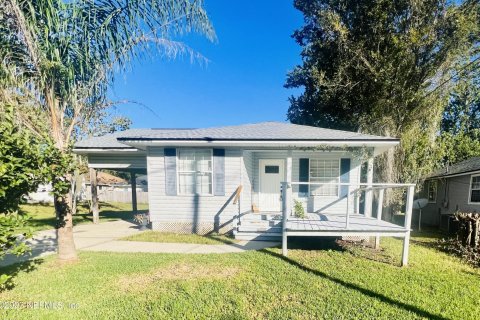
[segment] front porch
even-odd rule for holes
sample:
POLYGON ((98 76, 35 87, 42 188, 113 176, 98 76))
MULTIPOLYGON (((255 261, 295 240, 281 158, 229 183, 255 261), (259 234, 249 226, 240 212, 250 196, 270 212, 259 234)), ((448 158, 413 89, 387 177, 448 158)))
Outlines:
POLYGON ((364 237, 375 237, 375 247, 379 247, 381 236, 403 237, 404 247, 402 257, 402 266, 407 264, 414 190, 415 184, 385 184, 373 182, 373 164, 375 155, 380 153, 375 149, 367 150, 363 157, 359 155, 361 148, 353 149, 332 148, 328 150, 305 149, 261 150, 243 150, 244 169, 241 173, 244 191, 239 206, 239 214, 234 232, 236 237, 245 240, 282 240, 283 256, 288 254, 288 236, 307 236, 364 237), (406 190, 406 200, 404 206, 404 226, 382 220, 383 202, 385 190, 400 188, 406 190), (307 217, 299 218, 293 207, 303 207, 307 217), (361 181, 361 176, 365 176, 365 182, 361 181), (362 172, 363 163, 366 170, 362 172), (376 205, 374 209, 374 198, 376 205))

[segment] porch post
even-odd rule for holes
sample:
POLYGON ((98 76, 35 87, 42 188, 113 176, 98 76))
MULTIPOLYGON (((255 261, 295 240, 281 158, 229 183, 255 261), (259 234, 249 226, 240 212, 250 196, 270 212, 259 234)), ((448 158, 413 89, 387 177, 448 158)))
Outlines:
POLYGON ((411 226, 412 211, 414 194, 415 186, 409 186, 407 192, 406 208, 405 217, 405 229, 406 229, 403 246, 402 259, 402 266, 408 266, 409 245, 411 226))
POLYGON ((365 191, 365 208, 364 213, 366 217, 371 217, 372 215, 373 192, 372 188, 373 180, 373 163, 374 161, 373 156, 368 159, 367 164, 367 191, 365 191))
POLYGON ((290 199, 289 195, 290 193, 288 189, 292 187, 291 186, 290 183, 286 182, 282 182, 282 253, 283 257, 288 255, 287 239, 287 223, 289 211, 290 203, 290 199))
POLYGON ((131 171, 131 185, 132 203, 132 209, 133 213, 137 213, 137 203, 136 184, 136 175, 134 171, 131 171))
POLYGON ((93 217, 93 223, 98 225, 99 221, 99 212, 98 199, 97 178, 97 173, 96 169, 92 168, 90 168, 90 175, 91 195, 91 209, 93 217))
MULTIPOLYGON (((382 220, 383 203, 384 193, 384 189, 379 189, 379 194, 377 208, 377 220, 380 221, 382 220)), ((375 249, 379 249, 380 247, 380 237, 378 234, 375 238, 375 249)))
POLYGON ((288 153, 286 160, 286 181, 288 182, 292 182, 292 150, 289 150, 288 153))

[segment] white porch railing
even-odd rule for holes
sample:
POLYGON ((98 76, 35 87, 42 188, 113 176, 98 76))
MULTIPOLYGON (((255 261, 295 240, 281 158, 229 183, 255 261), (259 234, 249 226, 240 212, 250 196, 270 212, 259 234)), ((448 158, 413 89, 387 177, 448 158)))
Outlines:
MULTIPOLYGON (((404 228, 405 232, 404 245, 402 259, 402 265, 406 265, 408 260, 408 248, 409 244, 414 194, 415 190, 415 184, 381 183, 323 183, 301 182, 282 182, 282 220, 283 224, 282 231, 282 251, 285 256, 287 253, 287 222, 292 215, 293 201, 292 188, 295 185, 335 186, 339 187, 343 185, 347 187, 346 199, 347 203, 346 205, 345 230, 349 230, 350 226, 351 207, 353 194, 356 198, 362 192, 368 193, 373 193, 374 190, 378 190, 377 215, 376 219, 382 220, 383 203, 384 193, 386 189, 403 188, 407 189, 406 195, 404 228)), ((371 213, 373 202, 373 196, 371 194, 366 198, 365 208, 371 208, 364 211, 371 213)), ((378 248, 380 236, 377 234, 375 244, 378 248)))

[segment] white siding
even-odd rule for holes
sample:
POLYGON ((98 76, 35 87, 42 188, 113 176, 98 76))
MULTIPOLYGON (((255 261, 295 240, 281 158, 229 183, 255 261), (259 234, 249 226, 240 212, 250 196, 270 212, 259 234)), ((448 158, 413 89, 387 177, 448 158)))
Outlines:
POLYGON ((88 157, 88 161, 89 167, 96 168, 100 168, 113 169, 118 168, 141 169, 147 169, 146 153, 140 152, 133 154, 124 152, 126 153, 110 154, 107 155, 103 154, 90 154, 88 157))
POLYGON ((243 191, 241 195, 241 207, 240 211, 243 212, 250 211, 252 203, 253 182, 254 168, 254 157, 252 151, 243 151, 242 182, 243 187, 243 191))
MULTIPOLYGON (((346 152, 298 151, 292 152, 292 182, 299 182, 299 158, 322 159, 334 159, 351 158, 350 179, 351 184, 360 182, 360 174, 361 160, 346 152)), ((340 199, 336 196, 311 196, 305 197, 298 194, 298 184, 293 189, 293 197, 303 202, 306 209, 311 212, 334 213, 344 214, 346 211, 347 199, 340 199)), ((259 177, 259 159, 284 159, 288 156, 288 151, 260 151, 254 153, 253 195, 251 200, 258 205, 259 177)), ((354 207, 354 197, 351 197, 350 209, 354 207)))
POLYGON ((152 223, 162 222, 181 223, 214 223, 215 215, 219 216, 221 224, 230 220, 238 213, 238 206, 229 201, 237 188, 241 183, 241 176, 240 172, 241 164, 241 151, 237 149, 225 149, 225 196, 197 195, 185 195, 167 196, 165 193, 165 165, 163 148, 149 147, 147 160, 148 166, 149 205, 152 223))
MULTIPOLYGON (((238 186, 242 183, 243 187, 240 205, 240 212, 250 211, 252 202, 258 204, 259 159, 286 159, 288 151, 263 151, 232 149, 225 149, 225 196, 194 196, 186 195, 166 196, 165 191, 165 164, 163 147, 149 147, 147 156, 149 195, 149 205, 151 217, 153 224, 174 224, 178 223, 191 224, 213 224, 217 215, 221 224, 232 220, 239 210, 238 205, 233 205, 231 199, 238 186)), ((359 182, 361 161, 350 154, 341 152, 325 152, 293 151, 292 156, 292 181, 299 182, 299 158, 335 159, 346 158, 351 158, 350 182, 354 183, 359 182)), ((346 199, 339 199, 339 197, 326 197, 316 196, 300 197, 298 193, 298 185, 294 189, 294 197, 302 200, 309 211, 318 211, 326 213, 346 213, 346 199)), ((353 208, 353 196, 352 198, 351 208, 353 208)))

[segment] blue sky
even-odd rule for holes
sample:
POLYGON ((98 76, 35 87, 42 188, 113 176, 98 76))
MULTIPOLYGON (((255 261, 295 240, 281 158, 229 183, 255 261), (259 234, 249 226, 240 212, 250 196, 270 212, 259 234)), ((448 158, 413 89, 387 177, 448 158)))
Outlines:
POLYGON ((304 22, 301 13, 293 8, 293 0, 232 1, 216 0, 205 0, 205 5, 217 33, 218 43, 212 43, 198 36, 188 36, 180 40, 209 59, 210 63, 206 66, 190 62, 189 58, 181 58, 174 60, 167 60, 159 58, 145 59, 134 64, 130 72, 118 76, 110 95, 110 99, 136 101, 145 104, 148 108, 130 104, 121 104, 114 113, 127 116, 132 120, 134 128, 199 127, 230 125, 267 121, 285 121, 288 104, 287 97, 300 91, 283 88, 287 72, 300 62, 300 48, 290 36, 304 22))

